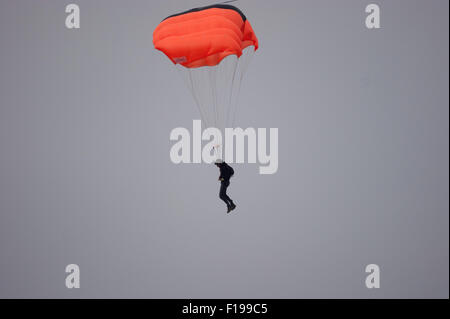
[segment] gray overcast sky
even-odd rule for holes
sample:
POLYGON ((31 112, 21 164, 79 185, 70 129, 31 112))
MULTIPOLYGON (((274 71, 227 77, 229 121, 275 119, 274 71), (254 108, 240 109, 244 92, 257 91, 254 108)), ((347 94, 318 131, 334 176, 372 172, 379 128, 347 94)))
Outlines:
POLYGON ((209 3, 205 1, 160 1, 76 0, 81 9, 81 30, 65 29, 65 1, 0 0, 0 297, 131 298, 448 298, 449 278, 449 101, 448 0, 419 1, 415 0, 377 1, 381 8, 381 30, 369 30, 364 26, 366 0, 242 1, 235 3, 246 13, 261 43, 243 82, 237 124, 243 127, 277 127, 279 131, 279 171, 273 175, 258 175, 257 164, 237 164, 229 191, 239 208, 228 216, 218 196, 217 168, 204 164, 175 165, 169 159, 169 132, 176 127, 192 128, 192 120, 200 117, 188 90, 167 58, 153 48, 152 32, 161 20, 170 14, 209 3), (364 267, 373 262, 381 267, 381 289, 366 289, 364 267), (81 269, 81 288, 69 290, 64 285, 66 264, 77 263, 81 269))

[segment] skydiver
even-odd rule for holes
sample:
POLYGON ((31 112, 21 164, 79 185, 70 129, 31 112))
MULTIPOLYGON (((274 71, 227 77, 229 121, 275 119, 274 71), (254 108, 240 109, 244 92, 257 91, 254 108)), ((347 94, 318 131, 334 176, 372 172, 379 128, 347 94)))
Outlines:
POLYGON ((226 203, 227 207, 227 213, 229 213, 236 208, 236 206, 231 199, 226 193, 228 187, 230 183, 230 179, 234 174, 234 169, 222 160, 220 159, 215 160, 215 165, 220 168, 220 173, 219 180, 221 184, 219 195, 220 199, 224 201, 226 203))

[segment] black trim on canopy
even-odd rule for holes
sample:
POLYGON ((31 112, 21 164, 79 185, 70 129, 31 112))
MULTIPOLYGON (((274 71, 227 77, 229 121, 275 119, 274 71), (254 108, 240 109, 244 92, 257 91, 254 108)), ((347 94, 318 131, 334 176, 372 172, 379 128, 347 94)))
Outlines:
POLYGON ((233 10, 240 14, 240 15, 244 22, 248 19, 246 17, 244 14, 241 10, 234 6, 225 4, 216 4, 214 5, 206 6, 204 7, 194 8, 184 12, 179 13, 166 17, 163 21, 172 17, 173 17, 194 12, 202 11, 208 9, 214 8, 227 9, 233 10))

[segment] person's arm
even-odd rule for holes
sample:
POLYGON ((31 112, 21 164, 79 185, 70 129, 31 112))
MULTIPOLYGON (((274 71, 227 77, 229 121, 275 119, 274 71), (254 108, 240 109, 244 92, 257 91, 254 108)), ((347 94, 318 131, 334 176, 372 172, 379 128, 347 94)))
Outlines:
POLYGON ((218 180, 221 181, 223 181, 224 180, 223 175, 223 168, 222 167, 218 168, 220 169, 220 175, 218 180))

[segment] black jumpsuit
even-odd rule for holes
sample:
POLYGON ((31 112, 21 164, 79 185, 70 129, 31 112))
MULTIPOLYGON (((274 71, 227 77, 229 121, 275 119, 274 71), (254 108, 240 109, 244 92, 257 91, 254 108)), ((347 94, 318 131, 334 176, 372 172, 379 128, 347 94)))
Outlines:
POLYGON ((219 164, 218 165, 220 170, 220 174, 219 179, 224 179, 222 180, 221 181, 221 185, 219 195, 220 199, 221 199, 225 202, 228 207, 234 206, 234 204, 230 197, 226 194, 227 189, 230 183, 231 173, 228 165, 224 162, 219 164))

